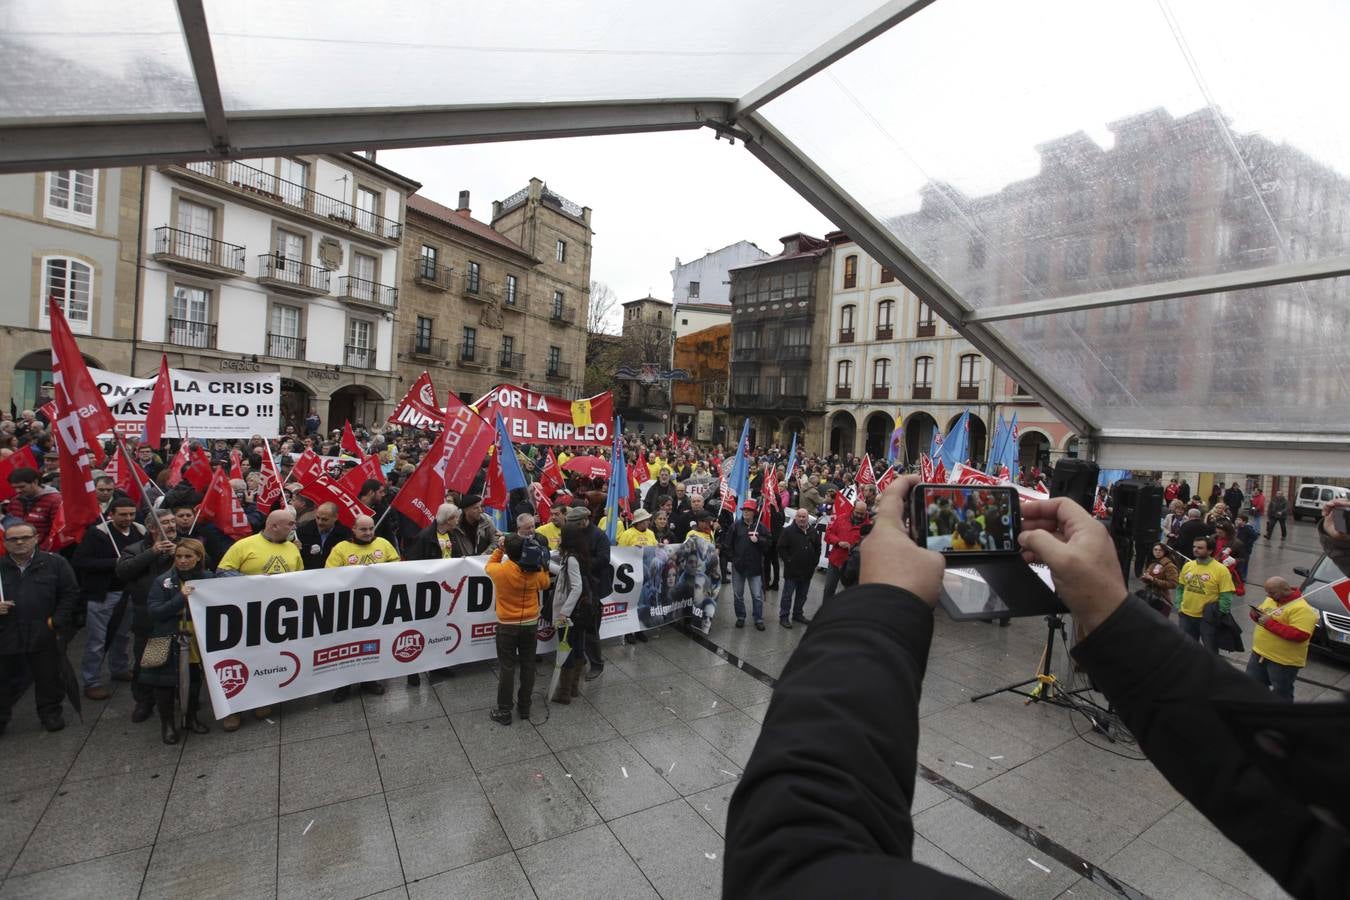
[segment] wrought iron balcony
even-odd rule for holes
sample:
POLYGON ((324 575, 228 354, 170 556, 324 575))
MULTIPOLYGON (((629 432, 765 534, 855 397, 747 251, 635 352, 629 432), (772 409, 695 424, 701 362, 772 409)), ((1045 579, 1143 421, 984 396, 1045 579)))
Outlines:
POLYGON ((195 175, 261 200, 307 214, 328 224, 390 242, 398 242, 402 234, 402 223, 359 208, 348 202, 310 189, 306 186, 282 179, 273 174, 238 161, 230 160, 186 163, 183 168, 195 175))
POLYGON ((879 326, 876 329, 876 340, 891 340, 894 336, 894 329, 892 325, 879 326))
POLYGON ((787 344, 781 345, 777 348, 777 358, 782 361, 809 361, 811 356, 811 348, 809 344, 787 344))
POLYGON ((451 267, 438 265, 434 260, 423 257, 417 260, 415 264, 414 278, 417 284, 443 291, 448 291, 451 287, 452 271, 451 267))
POLYGON ((515 353, 503 350, 499 354, 499 360, 498 365, 500 369, 512 371, 523 371, 525 363, 525 355, 521 353, 515 353))
POLYGON ((936 333, 936 324, 935 320, 920 320, 917 325, 916 337, 933 337, 936 333))
POLYGON ((394 309, 397 303, 397 288, 353 276, 340 276, 339 281, 339 295, 342 299, 387 310, 394 309))
POLYGON ((347 345, 345 349, 344 362, 346 366, 359 369, 376 369, 376 352, 375 348, 347 345))
POLYGON ((308 264, 273 253, 259 255, 259 282, 295 293, 314 295, 321 295, 329 293, 331 284, 331 271, 325 268, 308 264))
POLYGON ((269 332, 267 336, 267 355, 278 358, 289 359, 305 359, 306 339, 298 337, 275 334, 269 332))
POLYGON ((843 329, 841 328, 838 334, 838 343, 853 343, 855 339, 855 330, 852 328, 843 329))
POLYGON ((460 291, 466 298, 486 303, 498 298, 499 292, 498 286, 485 280, 481 274, 464 273, 460 279, 460 291))
POLYGON ((409 336, 408 354, 415 356, 434 359, 443 361, 447 359, 448 340, 444 338, 435 338, 414 333, 409 336))
POLYGON ((483 346, 473 343, 461 343, 458 356, 458 361, 462 366, 485 367, 489 365, 489 351, 483 346))
POLYGON ((153 256, 156 260, 201 274, 221 276, 243 275, 245 267, 245 248, 206 236, 167 226, 155 228, 155 247, 153 256))
POLYGON ((555 302, 550 304, 550 321, 556 324, 560 324, 569 325, 575 323, 575 307, 567 304, 560 304, 555 302))
POLYGON ((840 385, 836 387, 835 394, 836 399, 846 400, 851 399, 852 390, 850 385, 840 385))
POLYGON ((889 400, 890 390, 889 385, 879 386, 873 386, 872 393, 872 399, 877 400, 889 400))
POLYGON ((214 349, 216 345, 216 325, 211 323, 173 318, 167 319, 166 342, 185 348, 214 349))
POLYGON ((546 372, 546 377, 558 380, 567 380, 571 378, 571 364, 559 361, 551 361, 548 365, 546 372))
POLYGON ((503 291, 501 309, 508 312, 515 312, 523 315, 527 312, 530 305, 530 300, 529 296, 518 290, 514 291, 508 289, 503 291))
POLYGON ((912 390, 912 397, 916 400, 930 400, 932 397, 932 387, 930 383, 929 385, 915 385, 912 390))
POLYGON ((957 400, 975 400, 979 399, 979 385, 959 385, 957 392, 957 400))
POLYGON ((750 346, 748 347, 738 347, 733 349, 732 354, 732 361, 739 362, 750 362, 759 361, 761 354, 761 348, 758 346, 750 346))

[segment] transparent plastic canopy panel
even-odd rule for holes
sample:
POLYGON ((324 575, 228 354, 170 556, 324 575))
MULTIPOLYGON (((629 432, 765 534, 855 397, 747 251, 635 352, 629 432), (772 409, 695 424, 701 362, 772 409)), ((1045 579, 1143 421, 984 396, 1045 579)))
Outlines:
POLYGON ((5 0, 0 5, 0 122, 32 123, 74 118, 201 113, 201 105, 174 3, 157 0, 111 0, 97 3, 86 0, 5 0))
POLYGON ((474 3, 421 0, 373 4, 366 0, 208 0, 205 4, 226 109, 239 111, 435 107, 625 100, 737 98, 875 8, 878 0, 839 0, 826 7, 801 0, 688 0, 678 3, 636 3, 625 0, 489 0, 474 3))
POLYGON ((911 247, 973 307, 1002 305, 1350 253, 1346 220, 1350 205, 1350 120, 1336 114, 1342 49, 1350 40, 1350 4, 1329 0, 1274 7, 1255 0, 1083 1, 941 0, 766 106, 763 114, 911 247))
POLYGON ((994 323, 994 331, 1044 373, 1066 399, 1107 430, 1212 432, 1221 435, 1294 434, 1350 435, 1350 355, 1340 337, 1350 331, 1350 279, 1344 278, 1158 301, 1138 305, 1074 311, 994 323))

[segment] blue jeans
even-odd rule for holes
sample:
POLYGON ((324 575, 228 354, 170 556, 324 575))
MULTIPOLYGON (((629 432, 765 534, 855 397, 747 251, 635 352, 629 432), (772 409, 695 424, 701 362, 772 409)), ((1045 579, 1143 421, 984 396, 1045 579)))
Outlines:
POLYGON ((744 603, 744 591, 747 584, 749 585, 752 601, 754 620, 758 622, 763 622, 763 583, 762 576, 758 574, 750 575, 744 575, 733 566, 732 571, 732 582, 735 614, 738 621, 746 619, 746 613, 744 603))
POLYGON ((812 578, 795 579, 784 576, 781 581, 782 586, 780 596, 780 619, 787 619, 791 616, 802 616, 812 578))
POLYGON ((110 623, 123 595, 119 592, 105 594, 101 600, 87 600, 86 622, 87 638, 81 662, 81 675, 86 688, 102 686, 102 664, 106 655, 110 673, 131 672, 132 666, 128 651, 129 632, 132 615, 129 608, 123 610, 113 635, 108 633, 110 623))
POLYGON ((1246 673, 1264 686, 1273 690, 1275 695, 1291 702, 1294 700, 1294 689, 1299 667, 1274 663, 1253 652, 1246 667, 1246 673))

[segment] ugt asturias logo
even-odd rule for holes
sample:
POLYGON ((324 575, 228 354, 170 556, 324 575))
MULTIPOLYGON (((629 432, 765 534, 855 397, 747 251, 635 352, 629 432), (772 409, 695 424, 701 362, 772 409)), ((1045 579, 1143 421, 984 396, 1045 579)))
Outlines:
POLYGON ((219 684, 226 699, 231 699, 240 693, 246 686, 249 675, 247 666, 241 661, 234 659, 226 659, 215 664, 214 668, 219 684))
POLYGON ((396 660, 403 663, 413 662, 421 653, 425 646, 425 640, 422 634, 414 629, 409 629, 397 636, 392 644, 391 653, 396 660))

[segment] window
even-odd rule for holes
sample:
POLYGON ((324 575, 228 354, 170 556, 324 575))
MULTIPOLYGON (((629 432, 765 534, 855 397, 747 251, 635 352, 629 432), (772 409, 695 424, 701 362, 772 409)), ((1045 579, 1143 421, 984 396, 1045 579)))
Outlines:
POLYGON ((555 254, 557 263, 565 263, 566 257, 567 246, 565 241, 559 238, 556 242, 555 254))
POLYGON ((934 358, 930 356, 921 356, 915 359, 914 372, 913 395, 915 399, 931 399, 933 371, 934 367, 934 358))
POLYGON ((283 202, 302 208, 306 206, 306 190, 308 183, 308 164, 298 160, 284 157, 280 161, 279 171, 281 182, 278 186, 283 202))
POLYGON ((302 266, 306 260, 305 236, 282 230, 278 230, 275 235, 274 262, 273 271, 268 273, 271 277, 296 284, 307 284, 302 266))
POLYGON ((516 276, 508 274, 505 280, 505 287, 504 302, 508 305, 514 306, 517 301, 518 280, 516 276))
POLYGON ((180 258, 209 263, 217 263, 213 245, 215 211, 212 207, 180 197, 177 208, 177 230, 172 233, 173 243, 172 252, 180 258))
POLYGON ((1187 235, 1185 221, 1172 221, 1156 225, 1153 231, 1150 261, 1154 267, 1173 267, 1181 264, 1185 260, 1187 235))
POLYGON ((303 358, 304 343, 301 337, 301 321, 302 310, 298 307, 281 304, 273 304, 271 311, 270 331, 268 337, 268 354, 275 357, 294 359, 303 358))
POLYGON ((48 218, 93 228, 95 223, 97 171, 93 169, 74 169, 51 172, 47 174, 47 188, 44 215, 48 218))
POLYGON ((434 319, 418 315, 416 322, 414 340, 414 352, 422 354, 430 354, 434 319))
POLYGON ((682 326, 686 326, 689 324, 689 320, 686 318, 682 318, 681 320, 681 324, 682 326))
POLYGON ((1113 272, 1127 271, 1134 268, 1136 263, 1136 242, 1134 232, 1118 231, 1109 237, 1106 264, 1106 270, 1113 272))
POLYGON ((894 282, 895 280, 895 275, 890 270, 883 266, 880 273, 880 283, 884 284, 894 282))
POLYGON ((468 360, 473 360, 476 356, 477 328, 470 326, 463 326, 462 358, 468 360))
MULTIPOLYGON (((1148 304, 1148 318, 1151 323, 1175 323, 1181 321, 1181 303, 1186 301, 1179 299, 1153 301, 1148 304)), ((1277 361, 1282 358, 1277 356, 1277 361)))
POLYGON ((504 357, 509 357, 514 351, 514 336, 508 335, 504 335, 502 338, 501 350, 504 357))
POLYGON ((873 393, 874 399, 887 399, 890 386, 891 375, 890 371, 891 365, 891 360, 887 358, 881 358, 874 361, 873 376, 872 382, 874 391, 873 393))
POLYGON ((376 191, 362 187, 358 187, 356 193, 356 226, 362 230, 370 232, 377 232, 376 221, 379 216, 380 206, 380 195, 376 191))
POLYGON ((480 289, 481 277, 481 267, 479 263, 475 261, 468 261, 468 267, 466 289, 471 293, 478 293, 480 289))
POLYGON ((851 255, 846 257, 844 262, 843 285, 844 289, 855 288, 857 284, 858 255, 851 255))
POLYGON ((664 320, 664 315, 663 311, 659 310, 657 312, 657 320, 658 324, 663 324, 664 320))
POLYGON ((1014 383, 1013 396, 1029 396, 1031 392, 1019 383, 1014 383))
POLYGON ((1064 270, 1064 279, 1077 279, 1085 277, 1089 274, 1091 262, 1091 246, 1089 240, 1084 238, 1070 241, 1065 245, 1064 270))
POLYGON ((43 259, 44 287, 40 302, 40 321, 43 327, 50 327, 47 298, 55 298, 64 313, 73 333, 90 334, 92 317, 92 268, 86 264, 70 258, 54 257, 43 259))
POLYGON ((184 285, 174 285, 168 332, 168 341, 176 345, 193 348, 209 348, 214 346, 213 329, 210 323, 210 291, 200 287, 184 285))
POLYGON ((353 252, 352 257, 352 273, 353 277, 350 282, 349 292, 352 297, 369 302, 375 302, 376 258, 370 255, 353 252))
POLYGON ((1128 327, 1132 314, 1132 307, 1125 305, 1119 305, 1105 308, 1102 312, 1102 325, 1108 329, 1113 329, 1128 327))
POLYGON ((979 365, 980 357, 976 354, 965 354, 960 357, 959 364, 958 399, 978 399, 979 385, 979 365))
MULTIPOLYGON (((564 303, 564 293, 560 290, 555 290, 553 294, 552 307, 551 313, 554 318, 562 318, 564 303)), ((634 307, 635 314, 639 311, 634 307)))
POLYGON ((921 337, 930 337, 935 335, 936 331, 935 315, 932 309, 926 303, 921 301, 919 307, 916 336, 921 337))
POLYGON ((889 330, 893 328, 895 301, 891 299, 884 299, 878 303, 877 314, 878 315, 877 322, 878 329, 884 329, 889 330))
POLYGON ((375 351, 373 347, 373 323, 367 319, 349 319, 348 325, 346 365, 354 367, 367 369, 374 368, 375 362, 375 351))
POLYGON ((1028 281, 1037 285, 1046 283, 1049 278, 1049 250, 1043 243, 1028 248, 1025 259, 1025 274, 1028 281))
POLYGON ((848 399, 850 395, 852 386, 854 363, 850 360, 839 360, 836 367, 836 396, 843 399, 848 399))
POLYGON ((548 374, 557 374, 560 368, 561 362, 561 348, 557 346, 550 346, 547 355, 547 370, 548 374))
POLYGON ((841 308, 839 342, 852 342, 854 338, 856 311, 856 306, 852 304, 848 304, 841 308))
POLYGON ((417 272, 417 277, 429 280, 437 279, 438 259, 438 248, 423 244, 421 248, 417 272))
POLYGON ((692 281, 688 283, 688 298, 693 299, 698 299, 700 296, 700 292, 701 286, 699 281, 692 281))
POLYGON ((1085 190, 1068 195, 1065 204, 1065 218, 1071 223, 1082 221, 1092 217, 1094 198, 1091 192, 1085 190))

